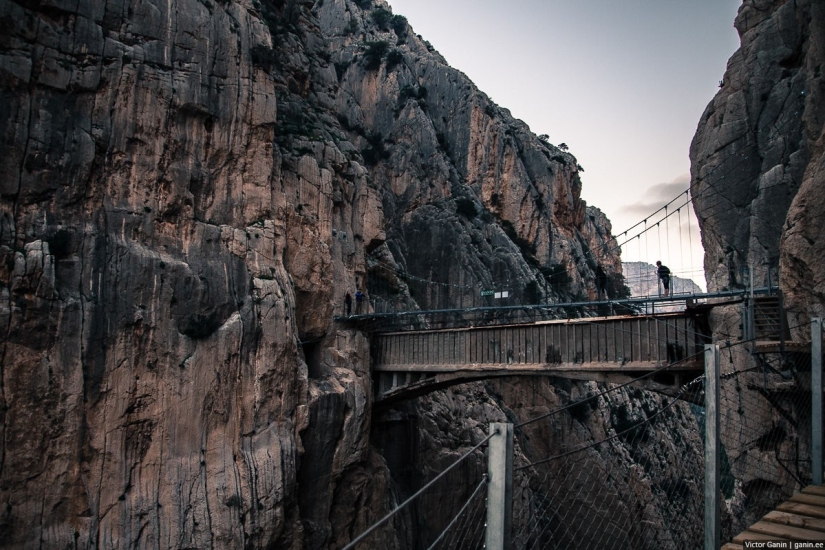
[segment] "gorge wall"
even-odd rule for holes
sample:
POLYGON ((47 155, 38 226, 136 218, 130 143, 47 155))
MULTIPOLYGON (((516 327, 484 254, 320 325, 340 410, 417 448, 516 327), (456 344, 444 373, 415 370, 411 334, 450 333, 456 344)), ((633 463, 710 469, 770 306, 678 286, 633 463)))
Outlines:
POLYGON ((691 190, 700 220, 705 251, 705 268, 709 289, 733 288, 747 284, 747 267, 753 263, 756 285, 766 285, 770 268, 775 283, 777 271, 789 308, 802 314, 822 314, 822 241, 819 237, 821 211, 818 193, 822 193, 825 108, 822 65, 825 60, 825 14, 819 1, 745 0, 734 23, 741 38, 741 48, 730 58, 719 92, 704 112, 691 148, 692 172, 691 190))
MULTIPOLYGON (((338 548, 393 506, 403 489, 391 476, 380 435, 373 428, 368 336, 335 323, 346 293, 376 285, 395 290, 376 296, 402 307, 446 307, 490 285, 508 285, 515 299, 547 300, 591 295, 596 265, 615 276, 622 270, 606 218, 581 200, 576 158, 539 138, 481 92, 378 0, 136 0, 0 0, 0 226, 0 538, 7 547, 145 548, 338 548), (410 275, 429 284, 412 288, 410 275), (464 289, 445 293, 447 283, 464 289)), ((532 414, 591 386, 543 380, 502 388, 480 384, 418 400, 397 413, 423 418, 414 437, 438 442, 429 451, 453 453, 474 443, 488 421, 532 414)), ((618 512, 626 521, 660 519, 649 473, 626 480, 645 499, 643 508, 618 512)), ((409 530, 389 524, 372 541, 384 548, 409 548, 409 530)), ((612 421, 596 414, 568 428, 584 439, 612 421)), ((686 413, 682 446, 695 446, 695 421, 686 413)), ((679 450, 660 450, 662 476, 679 450)), ((638 459, 624 455, 609 458, 628 468, 638 459)))
MULTIPOLYGON (((780 283, 792 338, 799 342, 810 342, 809 318, 823 315, 823 267, 825 263, 822 222, 825 174, 825 81, 822 76, 822 65, 825 60, 825 5, 816 1, 744 0, 734 23, 742 41, 739 50, 731 57, 719 91, 703 115, 691 147, 691 193, 702 231, 708 291, 746 287, 749 283, 749 266, 754 268, 754 286, 780 283)), ((722 368, 723 373, 752 370, 751 374, 729 375, 722 388, 732 399, 722 406, 730 409, 723 440, 728 448, 737 491, 726 503, 734 518, 732 535, 759 517, 760 506, 773 506, 780 497, 810 478, 806 463, 794 460, 798 472, 772 476, 765 471, 783 471, 784 465, 774 463, 779 456, 808 456, 809 427, 807 401, 810 394, 809 363, 778 354, 750 354, 738 348, 722 368), (729 446, 751 430, 753 440, 776 429, 783 434, 772 453, 729 446), (774 465, 765 470, 756 463, 761 460, 774 465), (745 501, 753 507, 749 513, 740 507, 745 501)), ((740 306, 713 309, 712 325, 717 341, 735 341, 742 335, 740 306)))

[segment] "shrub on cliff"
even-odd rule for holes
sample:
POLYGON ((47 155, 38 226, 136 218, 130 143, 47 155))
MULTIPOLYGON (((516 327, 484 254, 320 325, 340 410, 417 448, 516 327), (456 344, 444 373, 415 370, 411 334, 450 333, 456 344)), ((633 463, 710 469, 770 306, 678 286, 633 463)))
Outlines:
POLYGON ((372 11, 371 16, 373 20, 380 29, 385 31, 388 30, 390 22, 392 19, 392 13, 388 10, 384 8, 379 7, 372 11))
POLYGON ((401 38, 405 37, 407 29, 408 22, 405 16, 399 15, 394 15, 390 21, 390 25, 398 37, 401 38))
POLYGON ((387 53, 389 46, 388 42, 383 41, 366 42, 367 49, 364 55, 364 59, 366 60, 365 68, 368 70, 376 70, 380 68, 383 56, 387 53))
POLYGON ((397 49, 390 52, 387 56, 387 71, 388 73, 394 69, 398 65, 404 61, 403 54, 397 49))
POLYGON ((606 288, 607 294, 610 299, 617 299, 626 298, 631 295, 631 290, 626 285, 624 276, 619 273, 610 273, 608 276, 606 288))

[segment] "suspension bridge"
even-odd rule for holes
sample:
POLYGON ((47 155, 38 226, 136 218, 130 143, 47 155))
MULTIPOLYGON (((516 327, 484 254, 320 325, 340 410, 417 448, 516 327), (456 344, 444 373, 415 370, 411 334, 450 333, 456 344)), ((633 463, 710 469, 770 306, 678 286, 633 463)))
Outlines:
POLYGON ((710 336, 695 329, 707 325, 702 313, 689 312, 637 317, 629 316, 561 321, 541 321, 529 324, 383 333, 373 336, 373 380, 377 385, 376 402, 384 405, 464 382, 504 376, 527 375, 547 375, 619 383, 679 361, 679 365, 668 371, 640 381, 639 386, 675 396, 681 386, 703 372, 702 362, 684 360, 697 354, 710 336))
MULTIPOLYGON (((441 286, 444 291, 417 293, 442 299, 422 303, 446 307, 408 308, 368 281, 369 299, 353 313, 335 317, 341 325, 370 333, 375 408, 385 408, 451 385, 508 376, 544 376, 589 381, 586 394, 561 396, 558 405, 521 423, 493 422, 486 437, 472 437, 455 460, 435 470, 389 512, 352 537, 343 549, 370 548, 385 539, 377 535, 390 523, 416 526, 404 535, 418 548, 703 548, 707 550, 744 548, 748 541, 825 541, 825 500, 822 485, 822 319, 789 328, 780 296, 776 291, 776 266, 758 266, 759 275, 728 258, 728 291, 704 293, 684 292, 667 297, 657 293, 632 297, 530 304, 527 293, 505 281, 468 284, 424 279, 391 264, 379 266, 412 289, 416 285, 441 286), (708 319, 714 307, 740 304, 740 332, 713 343, 708 319), (585 427, 590 414, 601 414, 605 425, 597 433, 585 427), (810 342, 792 342, 791 332, 809 332, 810 342), (652 390, 643 397, 636 388, 652 390), (428 512, 437 501, 438 513, 428 512)), ((668 262, 673 219, 678 230, 677 243, 692 246, 690 200, 702 200, 707 208, 730 199, 717 184, 736 166, 726 165, 706 172, 706 190, 693 198, 687 191, 620 235, 616 248, 636 249, 638 259, 658 257, 668 262)), ((699 272, 683 263, 673 274, 689 278, 699 272)), ((640 281, 655 289, 657 276, 641 274, 640 281)), ((554 269, 547 281, 562 276, 554 269)))
MULTIPOLYGON (((775 288, 761 288, 748 291, 742 290, 663 297, 649 297, 597 302, 581 302, 360 314, 336 318, 340 322, 350 324, 372 333, 371 368, 375 392, 375 405, 380 408, 457 384, 499 377, 544 375, 607 383, 633 382, 637 387, 673 396, 678 394, 681 387, 702 374, 704 366, 696 357, 710 340, 708 314, 715 305, 750 302, 760 306, 753 318, 759 321, 760 334, 773 331, 784 316, 775 288), (399 318, 447 318, 440 328, 397 330, 399 318), (571 310, 592 315, 558 320, 554 312, 571 310), (515 314, 522 314, 521 322, 511 322, 515 314)), ((761 346, 779 345, 778 341, 762 338, 761 346)))

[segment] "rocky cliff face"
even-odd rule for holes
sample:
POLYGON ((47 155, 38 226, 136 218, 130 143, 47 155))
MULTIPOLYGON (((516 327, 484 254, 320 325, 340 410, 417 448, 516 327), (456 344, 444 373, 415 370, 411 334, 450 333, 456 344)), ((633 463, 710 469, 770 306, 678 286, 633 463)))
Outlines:
MULTIPOLYGON (((825 5, 816 1, 745 0, 734 23, 741 37, 741 46, 729 62, 720 90, 704 113, 691 148, 692 172, 691 193, 701 225, 709 290, 743 287, 749 283, 748 266, 753 265, 755 286, 779 282, 795 340, 809 340, 808 321, 823 312, 822 280, 823 248, 821 232, 824 149, 825 89, 821 68, 825 57, 825 5)), ((748 451, 734 450, 741 433, 755 430, 754 439, 779 430, 776 452, 798 457, 808 454, 807 412, 796 407, 796 403, 806 402, 809 386, 804 365, 796 369, 792 358, 775 354, 753 354, 733 351, 722 372, 751 369, 764 372, 760 380, 749 381, 747 376, 735 376, 723 383, 723 390, 733 397, 722 440, 728 446, 732 471, 736 479, 736 494, 728 501, 735 532, 759 517, 759 505, 774 505, 779 497, 808 479, 807 465, 796 460, 797 473, 780 474, 786 466, 765 455, 766 467, 758 465, 748 451), (785 430, 784 411, 791 411, 793 429, 785 430), (742 404, 750 404, 754 410, 746 412, 742 404)), ((711 323, 719 340, 739 337, 741 317, 739 307, 715 308, 711 323)))
MULTIPOLYGON (((0 0, 0 99, 7 115, 0 120, 0 440, 0 538, 10 547, 72 547, 326 548, 349 540, 391 507, 398 494, 384 458, 371 443, 371 392, 368 337, 333 323, 347 293, 383 281, 383 299, 408 308, 454 305, 467 293, 498 283, 537 300, 592 294, 595 267, 616 275, 622 270, 605 217, 581 201, 576 158, 539 139, 477 89, 381 2, 271 0, 94 2, 0 0), (445 294, 446 283, 464 290, 445 294)), ((376 536, 382 548, 407 545, 403 530, 390 525, 376 536)), ((504 414, 497 404, 489 417, 504 414)), ((444 422, 453 410, 438 411, 444 422)))
POLYGON ((528 296, 537 301, 579 293, 590 286, 597 263, 610 272, 621 273, 607 219, 596 211, 589 214, 579 196, 581 186, 575 157, 537 138, 523 122, 513 119, 506 110, 497 106, 410 29, 402 17, 391 15, 385 4, 377 3, 365 10, 340 0, 323 2, 316 8, 321 28, 328 37, 340 86, 334 104, 347 138, 358 147, 375 185, 382 190, 382 205, 386 223, 386 244, 370 250, 370 275, 383 301, 404 303, 404 297, 382 291, 378 281, 395 290, 406 286, 394 275, 400 271, 420 282, 408 290, 417 306, 424 308, 452 307, 468 299, 481 288, 507 287, 516 301, 528 296), (557 286, 551 275, 561 270, 569 275, 569 283, 557 286))
POLYGON ((818 197, 823 179, 823 124, 825 120, 824 84, 821 67, 825 57, 825 14, 819 1, 748 0, 742 3, 735 24, 741 38, 741 47, 730 60, 720 90, 703 115, 691 148, 692 170, 691 190, 702 228, 706 274, 710 290, 747 285, 747 266, 753 264, 757 286, 775 280, 778 269, 789 306, 802 312, 821 311, 821 248, 818 197))
MULTIPOLYGON (((309 81, 319 88, 335 85, 334 68, 312 62, 327 46, 305 4, 183 2, 80 2, 0 3, 4 110, 0 203, 0 330, 2 334, 2 450, 0 454, 0 537, 10 546, 143 547, 255 547, 300 545, 303 529, 299 514, 301 457, 317 446, 306 427, 325 411, 338 412, 325 436, 340 439, 342 452, 328 457, 325 470, 334 474, 373 459, 364 440, 369 402, 367 342, 354 333, 336 335, 330 321, 336 280, 353 283, 366 246, 383 238, 378 195, 360 164, 349 161, 331 138, 280 145, 288 126, 277 95, 291 89, 306 94, 309 81), (348 368, 328 386, 309 382, 310 352, 328 356, 329 369, 348 368), (328 332, 346 346, 314 350, 310 346, 328 332), (336 248, 332 233, 336 221, 354 238, 336 248)), ((377 503, 384 497, 380 467, 369 475, 377 503)))

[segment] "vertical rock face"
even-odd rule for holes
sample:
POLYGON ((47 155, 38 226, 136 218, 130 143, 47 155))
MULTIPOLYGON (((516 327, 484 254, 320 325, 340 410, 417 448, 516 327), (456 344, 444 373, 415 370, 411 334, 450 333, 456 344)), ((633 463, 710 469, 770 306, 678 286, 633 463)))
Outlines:
MULTIPOLYGON (((691 148, 692 174, 691 193, 701 225, 709 290, 741 287, 748 284, 747 267, 753 265, 755 286, 779 282, 794 337, 801 342, 810 336, 807 327, 811 316, 822 315, 824 301, 822 291, 824 258, 822 233, 825 101, 822 68, 825 57, 825 6, 818 1, 745 0, 734 23, 741 37, 741 48, 731 57, 719 92, 704 113, 691 148)), ((778 496, 808 479, 807 465, 797 463, 798 473, 790 474, 771 455, 804 456, 808 453, 807 410, 795 404, 807 402, 809 389, 804 372, 797 372, 788 357, 771 354, 754 354, 732 349, 725 372, 754 370, 761 373, 759 380, 735 374, 721 385, 731 401, 721 404, 729 413, 723 433, 736 483, 733 496, 728 501, 734 533, 756 519, 759 505, 774 505, 778 496), (771 454, 743 448, 738 439, 749 430, 767 440, 772 433, 780 433, 771 454), (777 369, 767 370, 765 365, 778 365, 777 369), (787 430, 785 417, 792 419, 787 430)), ((715 308, 710 324, 720 340, 740 335, 741 314, 738 307, 715 308)))
POLYGON ((742 277, 748 265, 753 264, 757 286, 775 278, 777 268, 788 300, 802 308, 805 301, 823 302, 816 289, 821 283, 820 271, 822 250, 817 235, 820 230, 818 193, 822 185, 824 111, 822 65, 825 52, 825 14, 819 1, 747 0, 741 6, 735 24, 741 38, 741 47, 730 60, 720 90, 703 115, 691 147, 692 173, 691 191, 702 228, 706 274, 710 289, 732 288, 747 283, 742 277))
MULTIPOLYGON (((506 282, 517 295, 538 300, 592 294, 595 267, 617 276, 622 269, 606 218, 581 200, 576 158, 539 139, 481 92, 379 2, 269 0, 93 2, 0 0, 0 208, 0 537, 9 547, 323 548, 349 540, 387 510, 395 497, 385 460, 370 444, 371 398, 368 338, 333 324, 347 294, 382 277, 400 290, 381 297, 407 307, 454 305, 477 288, 506 282), (428 283, 410 289, 400 270, 428 283), (456 295, 437 291, 445 282, 465 288, 456 295)), ((382 547, 396 548, 407 540, 391 525, 378 534, 382 547)))
POLYGON ((606 271, 621 274, 615 243, 609 233, 609 223, 600 213, 589 215, 580 196, 579 166, 573 156, 537 138, 527 126, 496 105, 409 28, 404 17, 393 16, 384 3, 334 1, 325 1, 316 8, 321 28, 330 38, 332 57, 340 84, 335 100, 339 120, 369 168, 372 180, 382 191, 382 207, 387 220, 385 245, 370 250, 370 274, 376 299, 400 306, 409 293, 417 306, 424 308, 452 307, 466 301, 481 288, 508 288, 514 300, 539 300, 591 291, 594 268, 601 263, 606 271), (395 278, 398 271, 428 283, 395 294, 382 288, 403 289, 406 283, 395 278), (556 284, 551 274, 560 270, 568 274, 570 283, 556 284))
MULTIPOLYGON (((3 116, 0 205, 0 293, 2 449, 0 453, 0 537, 11 547, 34 545, 94 547, 259 547, 301 540, 296 477, 310 394, 298 340, 315 338, 326 327, 331 307, 331 172, 318 164, 341 159, 332 146, 313 157, 284 157, 276 143, 278 80, 262 66, 261 53, 271 51, 271 32, 252 4, 185 1, 164 3, 86 2, 0 3, 3 116), (304 292, 316 294, 315 312, 308 312, 304 292), (300 214, 300 204, 309 205, 314 214, 300 214), (323 217, 327 225, 306 221, 323 217)), ((353 205, 370 197, 363 174, 352 173, 348 202, 335 213, 356 220, 353 205)), ((353 377, 349 385, 367 384, 353 377)))

